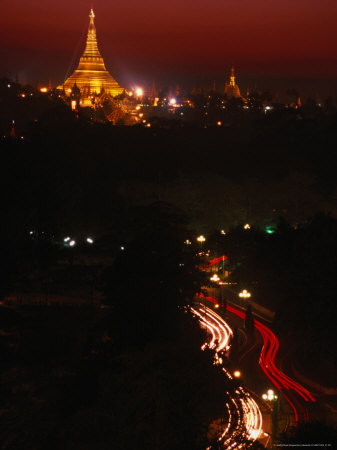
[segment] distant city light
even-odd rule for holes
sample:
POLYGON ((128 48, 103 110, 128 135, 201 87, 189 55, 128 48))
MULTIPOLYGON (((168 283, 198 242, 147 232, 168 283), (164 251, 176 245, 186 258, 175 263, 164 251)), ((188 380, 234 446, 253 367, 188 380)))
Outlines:
POLYGON ((186 239, 184 242, 184 244, 189 245, 193 244, 192 243, 190 240, 186 239))
POLYGON ((219 120, 217 123, 218 126, 221 126, 222 124, 221 120, 220 122, 219 120))
POLYGON ((126 249, 124 248, 126 247, 122 246, 120 248, 122 251, 126 249))
POLYGON ((64 242, 68 242, 72 239, 70 237, 66 237, 65 239, 64 237, 64 242))
POLYGON ((265 229, 266 233, 269 234, 274 234, 275 232, 275 228, 272 226, 266 226, 265 229))
POLYGON ((205 242, 206 238, 202 235, 201 234, 198 238, 197 236, 197 241, 202 242, 200 243, 205 242))
POLYGON ((86 240, 86 242, 90 243, 88 244, 93 244, 94 242, 95 241, 91 238, 89 236, 86 240))
POLYGON ((47 87, 41 87, 40 90, 41 93, 46 93, 48 91, 47 87))
POLYGON ((176 103, 176 99, 175 98, 171 98, 169 102, 171 106, 172 105, 175 105, 176 103))
POLYGON ((246 223, 243 227, 245 230, 249 230, 251 228, 250 224, 246 223))
POLYGON ((226 235, 226 233, 222 228, 221 233, 222 235, 226 235))
POLYGON ((241 376, 241 372, 238 370, 237 370, 233 373, 234 377, 239 378, 241 376))
POLYGON ((75 240, 71 240, 69 243, 70 248, 71 247, 75 246, 76 242, 75 240))

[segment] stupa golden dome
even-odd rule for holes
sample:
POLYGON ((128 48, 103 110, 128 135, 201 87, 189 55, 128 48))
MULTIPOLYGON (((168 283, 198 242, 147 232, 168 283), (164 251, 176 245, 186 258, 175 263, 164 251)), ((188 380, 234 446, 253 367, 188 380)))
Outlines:
POLYGON ((62 85, 58 86, 58 89, 64 89, 67 94, 70 93, 75 85, 80 90, 82 106, 89 106, 92 104, 91 99, 92 95, 104 92, 113 96, 121 94, 123 90, 107 70, 105 66, 104 61, 98 49, 97 43, 96 30, 94 22, 95 15, 92 8, 89 15, 90 20, 85 50, 80 59, 78 67, 66 81, 62 85))

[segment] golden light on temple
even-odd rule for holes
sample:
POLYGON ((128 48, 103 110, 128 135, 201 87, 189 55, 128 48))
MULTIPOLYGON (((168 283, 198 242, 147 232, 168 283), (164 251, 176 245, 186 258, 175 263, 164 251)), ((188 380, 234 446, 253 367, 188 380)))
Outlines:
POLYGON ((141 88, 136 88, 136 93, 137 97, 142 97, 143 95, 143 89, 141 88))
POLYGON ((241 95, 239 87, 236 83, 235 78, 235 74, 234 67, 233 65, 231 69, 230 81, 231 82, 227 83, 226 82, 225 93, 229 98, 241 98, 241 95))
POLYGON ((62 89, 69 94, 71 94, 74 87, 79 89, 82 99, 83 106, 91 106, 92 104, 91 98, 95 94, 99 94, 104 92, 112 96, 116 96, 122 93, 123 89, 119 85, 115 79, 110 75, 105 66, 104 61, 98 49, 95 24, 94 23, 95 14, 91 8, 89 16, 90 20, 85 49, 80 59, 78 67, 69 78, 67 78, 63 85, 58 86, 58 89, 62 89))

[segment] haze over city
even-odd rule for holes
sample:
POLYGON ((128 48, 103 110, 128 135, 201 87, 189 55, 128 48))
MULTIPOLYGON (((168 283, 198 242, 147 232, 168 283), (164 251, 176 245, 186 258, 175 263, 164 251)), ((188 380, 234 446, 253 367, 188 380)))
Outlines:
POLYGON ((337 12, 337 3, 333 0, 286 0, 282 1, 252 0, 173 1, 167 2, 148 0, 141 2, 135 0, 110 2, 98 0, 92 4, 87 1, 58 2, 3 0, 2 5, 2 23, 0 34, 2 44, 0 69, 3 74, 33 83, 47 83, 50 79, 54 85, 60 84, 74 67, 82 51, 86 36, 88 11, 92 5, 95 9, 99 47, 108 68, 120 83, 128 88, 136 83, 151 85, 153 78, 160 84, 181 83, 189 88, 204 79, 215 80, 221 88, 232 64, 236 67, 238 77, 243 88, 270 89, 282 96, 285 90, 293 88, 304 91, 303 95, 322 96, 336 93, 337 67, 337 37, 335 31, 335 19, 337 12))

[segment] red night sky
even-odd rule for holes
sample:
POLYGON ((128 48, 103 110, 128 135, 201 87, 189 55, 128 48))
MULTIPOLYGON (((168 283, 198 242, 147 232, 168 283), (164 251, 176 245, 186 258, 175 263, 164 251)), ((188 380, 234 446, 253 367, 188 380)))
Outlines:
POLYGON ((18 76, 19 81, 45 82, 51 79, 54 85, 62 81, 72 65, 78 61, 86 33, 90 6, 94 7, 99 47, 107 67, 120 83, 127 87, 141 80, 151 83, 152 79, 169 80, 208 78, 222 79, 233 63, 236 67, 239 80, 264 80, 280 78, 323 79, 332 86, 337 77, 337 0, 218 0, 97 0, 92 3, 86 0, 61 0, 53 2, 49 0, 1 0, 2 25, 0 30, 1 46, 0 76, 18 76))

